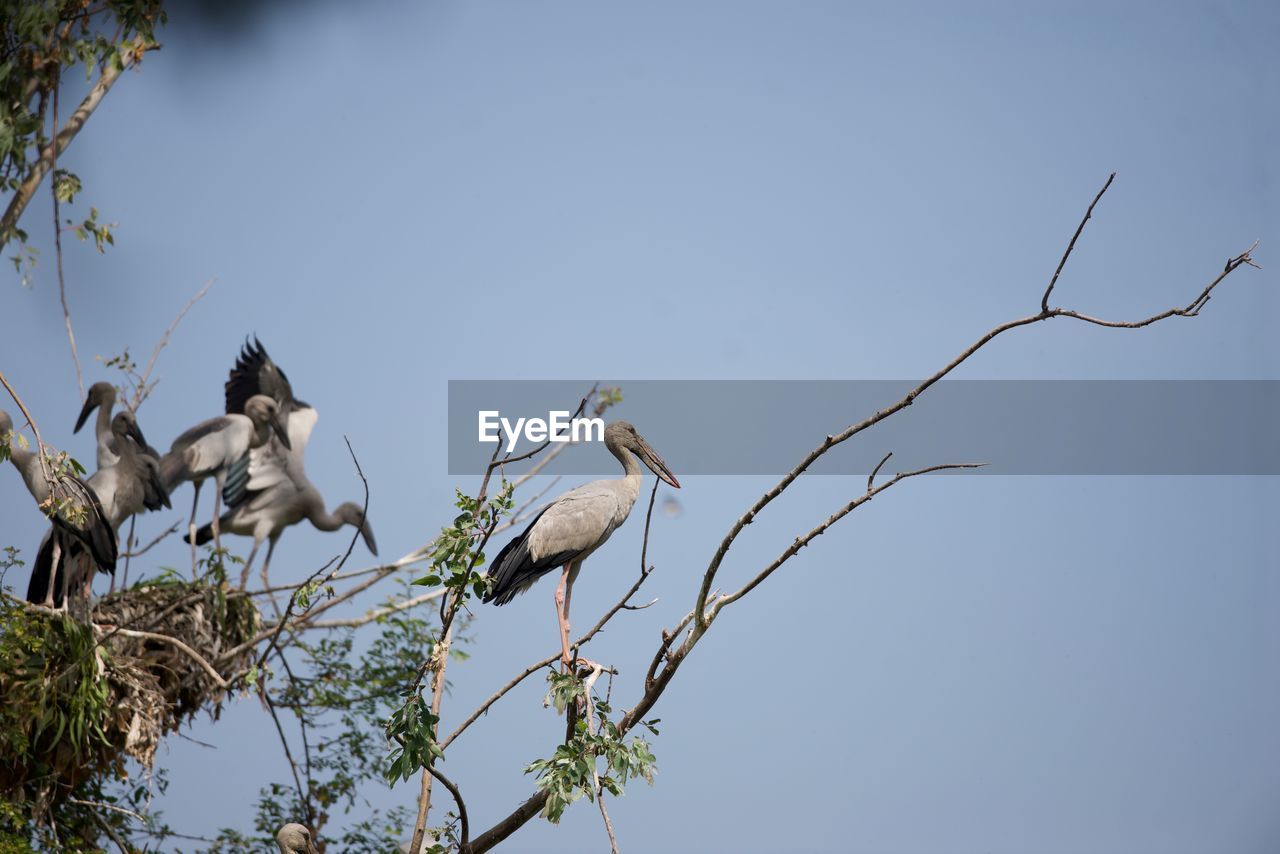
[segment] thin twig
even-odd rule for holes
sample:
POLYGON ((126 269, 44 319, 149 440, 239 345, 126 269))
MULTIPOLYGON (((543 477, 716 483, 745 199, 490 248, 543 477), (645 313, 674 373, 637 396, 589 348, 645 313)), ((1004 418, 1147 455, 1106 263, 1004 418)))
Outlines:
MULTIPOLYGON (((132 557, 140 557, 146 553, 165 539, 177 532, 181 524, 181 520, 173 523, 171 526, 140 549, 133 551, 125 552, 123 556, 127 558, 132 557)), ((132 540, 132 533, 129 538, 132 540)))
POLYGON ((451 781, 432 763, 428 765, 428 769, 432 776, 444 785, 454 799, 458 809, 461 828, 459 850, 466 851, 469 846, 469 823, 466 807, 460 791, 456 785, 451 781))
POLYGON ((199 290, 182 308, 170 323, 155 346, 135 388, 133 399, 126 404, 131 411, 136 412, 149 393, 148 388, 148 380, 161 352, 168 344, 173 333, 190 309, 203 298, 217 280, 211 277, 199 290))
POLYGON ((1076 244, 1092 214, 1095 207, 1115 179, 1116 173, 1112 172, 1089 206, 1083 218, 1080 222, 1057 266, 1053 275, 1042 297, 1041 306, 1042 312, 1049 312, 1048 300, 1076 244))
MULTIPOLYGON (((52 151, 52 160, 51 165, 55 178, 50 184, 53 211, 56 269, 59 287, 59 294, 65 329, 69 344, 70 352, 74 364, 80 401, 83 402, 85 398, 83 375, 78 353, 66 291, 61 238, 60 215, 60 203, 56 178, 57 170, 57 150, 56 145, 52 151)), ((53 106, 52 119, 52 135, 56 138, 58 125, 60 80, 61 68, 55 70, 52 97, 53 106)))

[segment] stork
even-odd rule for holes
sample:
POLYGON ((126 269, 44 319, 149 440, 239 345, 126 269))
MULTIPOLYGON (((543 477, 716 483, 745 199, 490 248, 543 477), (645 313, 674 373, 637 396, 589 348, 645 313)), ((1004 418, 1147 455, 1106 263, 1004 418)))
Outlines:
MULTIPOLYGON (((271 359, 262 343, 257 339, 244 345, 225 387, 227 413, 239 412, 253 395, 265 394, 274 397, 285 421, 290 442, 287 447, 274 436, 265 445, 255 448, 230 468, 222 496, 228 511, 218 520, 221 531, 253 537, 254 542, 242 571, 241 586, 247 586, 249 571, 263 541, 269 545, 261 571, 264 587, 270 587, 268 572, 274 549, 284 529, 306 519, 321 531, 334 531, 348 524, 358 529, 371 553, 377 555, 376 540, 361 505, 346 501, 328 513, 323 496, 306 475, 304 461, 306 447, 318 416, 314 407, 294 397, 292 386, 283 370, 271 359)), ((212 525, 205 525, 195 534, 195 545, 205 544, 212 536, 212 525)))
MULTIPOLYGON (((84 481, 74 475, 47 466, 53 485, 46 476, 46 465, 42 464, 37 454, 15 446, 12 440, 12 420, 6 412, 0 409, 0 438, 8 438, 8 457, 21 475, 31 495, 42 508, 46 508, 54 527, 53 546, 58 553, 75 545, 85 549, 96 565, 104 571, 114 572, 118 553, 118 545, 114 529, 95 491, 84 481)), ((55 597, 50 575, 40 579, 34 570, 28 590, 28 600, 53 606, 55 597)))
POLYGON ((200 487, 205 479, 212 476, 216 483, 212 532, 217 547, 221 549, 219 522, 221 493, 231 466, 252 449, 266 445, 273 432, 286 449, 290 443, 275 400, 265 395, 255 395, 246 402, 243 414, 229 414, 209 419, 187 430, 174 440, 170 450, 160 461, 160 475, 166 490, 170 491, 182 482, 191 481, 194 486, 193 506, 189 526, 189 537, 194 555, 195 523, 200 487))
POLYGON ((275 837, 281 854, 317 854, 318 850, 309 830, 303 825, 291 822, 282 826, 275 837))
MULTIPOLYGON (((124 521, 146 509, 154 510, 171 505, 160 479, 157 461, 143 452, 146 442, 132 412, 123 409, 111 419, 112 442, 116 463, 97 470, 86 482, 98 498, 108 522, 117 534, 124 521)), ((87 593, 93 575, 93 564, 83 548, 60 537, 54 528, 45 536, 37 553, 29 593, 49 597, 51 588, 55 606, 60 604, 66 589, 84 588, 87 593)), ((115 582, 114 566, 110 571, 99 564, 98 570, 111 572, 113 590, 115 582)))
POLYGON ((604 444, 623 466, 624 476, 620 479, 597 480, 578 487, 560 496, 534 518, 527 528, 500 551, 489 574, 493 582, 482 600, 502 606, 532 586, 539 578, 558 567, 563 568, 555 597, 562 651, 561 659, 566 672, 571 665, 572 657, 569 645, 569 608, 573 584, 586 558, 602 545, 627 518, 638 496, 642 474, 637 458, 663 481, 678 489, 680 483, 661 458, 628 421, 617 421, 608 425, 604 432, 604 444))
MULTIPOLYGON (((119 454, 116 449, 112 423, 113 416, 112 411, 117 401, 117 388, 111 384, 99 381, 89 387, 84 404, 72 432, 79 433, 94 410, 98 411, 95 428, 97 467, 99 471, 115 466, 119 459, 119 454)), ((168 497, 162 488, 157 488, 159 481, 148 478, 143 482, 146 490, 145 507, 150 510, 156 510, 163 506, 169 506, 168 497)), ((162 455, 144 441, 138 446, 142 455, 151 458, 157 465, 162 455)))

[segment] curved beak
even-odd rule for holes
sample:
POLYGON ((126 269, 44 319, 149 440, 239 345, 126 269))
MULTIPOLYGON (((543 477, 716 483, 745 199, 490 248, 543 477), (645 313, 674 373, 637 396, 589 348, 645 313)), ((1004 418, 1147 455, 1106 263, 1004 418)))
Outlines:
POLYGON ((140 450, 145 450, 148 445, 138 423, 135 419, 130 419, 128 428, 127 435, 134 440, 140 450))
POLYGON ((286 449, 291 450, 291 443, 288 436, 287 430, 281 418, 277 416, 271 419, 271 425, 274 432, 286 449))
POLYGON ((90 415, 98 407, 98 401, 94 395, 90 394, 86 399, 75 425, 73 432, 78 433, 82 428, 90 415))
POLYGON ((366 518, 361 523, 359 527, 360 532, 370 552, 376 557, 378 554, 376 543, 372 529, 366 518))
POLYGON ((659 478, 673 487, 679 489, 680 484, 675 476, 661 458, 643 438, 637 437, 639 444, 639 456, 648 468, 659 478))

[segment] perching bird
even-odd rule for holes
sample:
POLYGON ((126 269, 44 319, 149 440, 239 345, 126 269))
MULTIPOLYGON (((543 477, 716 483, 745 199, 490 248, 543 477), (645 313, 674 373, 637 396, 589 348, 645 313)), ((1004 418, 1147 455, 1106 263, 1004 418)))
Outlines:
POLYGON ((222 489, 231 466, 252 449, 266 444, 274 432, 285 447, 289 448, 289 438, 279 415, 279 408, 274 399, 265 395, 255 395, 246 402, 243 414, 228 414, 207 420, 186 431, 175 439, 168 454, 160 460, 161 480, 170 493, 181 482, 192 481, 194 485, 193 507, 189 527, 189 537, 194 540, 196 514, 200 487, 205 479, 212 476, 216 484, 212 533, 215 543, 221 548, 218 522, 222 489))
MULTIPOLYGON (((116 462, 95 472, 86 482, 98 498, 110 525, 117 534, 124 521, 143 510, 171 506, 160 480, 158 462, 141 449, 147 446, 133 414, 126 409, 114 415, 111 425, 116 462)), ((42 541, 37 553, 28 595, 46 599, 52 596, 52 605, 61 606, 66 590, 82 590, 88 595, 95 565, 83 547, 51 528, 42 541)), ((115 584, 115 574, 112 570, 112 591, 115 584)))
MULTIPOLYGON (((117 560, 118 544, 114 529, 95 491, 84 481, 70 473, 57 471, 49 464, 47 474, 55 480, 52 488, 37 454, 20 448, 10 438, 9 445, 9 459, 20 473, 30 493, 42 508, 53 510, 50 517, 55 533, 53 546, 60 554, 63 549, 83 548, 96 566, 106 572, 114 572, 117 560), (59 506, 51 506, 51 500, 59 506)), ((51 606, 55 605, 55 592, 50 575, 40 580, 34 571, 28 590, 28 600, 51 606)), ((12 420, 6 412, 0 409, 0 438, 12 435, 12 420)), ((59 601, 65 602, 65 595, 59 601)))
MULTIPOLYGON (((264 539, 269 545, 261 572, 264 586, 269 587, 268 569, 276 544, 285 529, 307 518, 320 531, 335 531, 347 523, 359 529, 369 550, 377 556, 376 540, 361 506, 350 501, 339 505, 332 513, 326 512, 324 498, 306 476, 303 456, 318 415, 313 407, 295 398, 288 378, 268 355, 258 339, 244 346, 225 386, 227 412, 237 412, 252 395, 269 394, 276 400, 287 426, 291 447, 285 447, 275 438, 251 451, 230 470, 222 496, 228 510, 219 521, 221 531, 254 537, 254 544, 242 570, 241 587, 245 586, 257 551, 264 539)), ((212 525, 205 525, 196 533, 196 545, 205 544, 212 536, 212 525)))
POLYGON ((99 468, 87 481, 97 494, 114 528, 118 529, 125 520, 138 513, 172 506, 160 475, 159 462, 145 451, 147 446, 133 412, 122 410, 111 419, 112 451, 116 462, 99 468))
POLYGON ((489 573, 492 583, 482 600, 502 605, 529 588, 542 576, 558 567, 563 569, 555 595, 564 668, 569 668, 572 658, 569 643, 569 609, 572 587, 584 560, 607 540, 614 530, 625 522, 638 496, 642 475, 636 456, 660 479, 676 488, 681 487, 675 476, 659 456, 628 422, 618 421, 608 425, 604 432, 604 444, 622 464, 625 474, 623 478, 594 481, 574 489, 557 498, 533 520, 527 528, 500 551, 489 573))
POLYGON ((282 854, 318 854, 318 850, 312 838, 310 831, 303 825, 296 823, 288 823, 281 827, 276 836, 277 844, 282 854))
MULTIPOLYGON (((119 458, 112 429, 112 411, 117 401, 117 388, 108 382, 96 382, 89 388, 84 404, 76 422, 73 432, 79 432, 96 408, 98 412, 95 427, 97 469, 101 471, 115 465, 119 458)), ((155 488, 156 484, 148 481, 146 487, 145 507, 150 510, 156 510, 163 506, 170 506, 167 493, 155 488)), ((140 446, 141 453, 153 459, 158 466, 161 454, 144 441, 140 446)))

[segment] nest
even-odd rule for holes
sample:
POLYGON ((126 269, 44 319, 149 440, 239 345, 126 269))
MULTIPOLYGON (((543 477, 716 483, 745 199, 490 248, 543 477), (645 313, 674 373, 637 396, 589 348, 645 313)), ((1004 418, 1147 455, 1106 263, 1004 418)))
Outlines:
POLYGON ((204 710, 217 719, 233 678, 251 665, 254 649, 235 650, 260 632, 260 616, 248 597, 228 597, 224 586, 168 582, 130 589, 101 600, 87 623, 6 600, 0 620, 0 780, 0 795, 30 803, 37 821, 49 807, 90 778, 126 777, 126 758, 150 770, 161 739, 204 710), (206 668, 206 663, 220 675, 216 679, 206 668))

